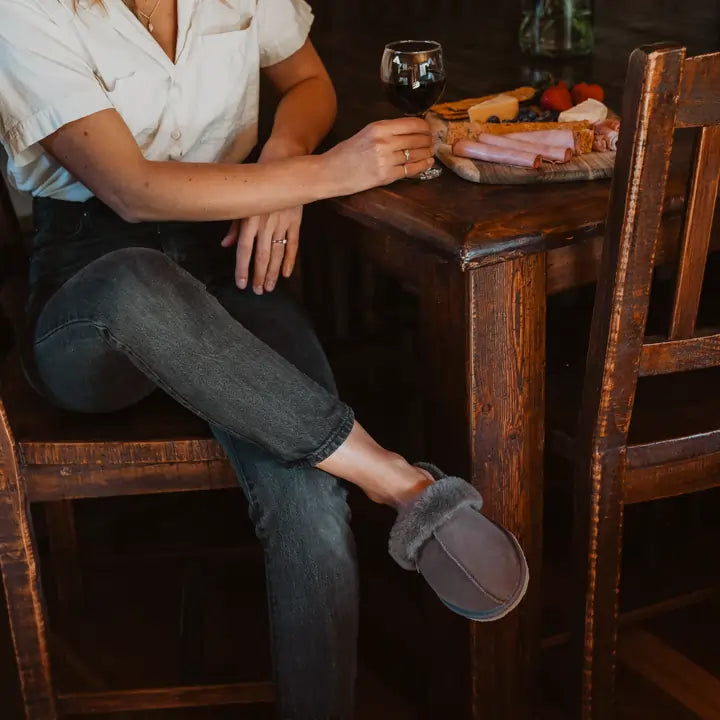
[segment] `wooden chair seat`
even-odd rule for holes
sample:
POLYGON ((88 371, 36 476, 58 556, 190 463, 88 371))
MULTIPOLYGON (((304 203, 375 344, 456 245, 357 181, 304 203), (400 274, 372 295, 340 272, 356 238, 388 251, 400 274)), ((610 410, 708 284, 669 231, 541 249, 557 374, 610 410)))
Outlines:
POLYGON ((88 415, 60 410, 42 397, 30 386, 23 373, 17 352, 12 351, 0 371, 0 385, 3 389, 3 397, 25 471, 28 497, 32 501, 40 501, 237 487, 237 481, 218 442, 212 436, 207 425, 160 390, 130 409, 105 415, 88 415))

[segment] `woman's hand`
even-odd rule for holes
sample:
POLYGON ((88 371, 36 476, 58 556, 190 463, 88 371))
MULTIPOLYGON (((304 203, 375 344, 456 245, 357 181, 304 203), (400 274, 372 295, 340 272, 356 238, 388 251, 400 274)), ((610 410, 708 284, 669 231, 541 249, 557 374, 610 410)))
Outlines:
POLYGON ((267 214, 233 221, 228 233, 221 243, 223 247, 229 247, 237 243, 235 273, 236 285, 241 289, 245 289, 248 283, 251 257, 255 249, 252 272, 252 286, 255 293, 260 295, 264 291, 270 292, 274 289, 281 271, 283 276, 287 278, 292 274, 299 246, 299 234, 303 208, 302 206, 267 214))
MULTIPOLYGON (((220 244, 224 247, 230 247, 237 242, 236 254, 235 277, 236 285, 241 289, 246 289, 250 275, 250 262, 254 252, 252 272, 252 289, 257 294, 261 294, 265 291, 270 292, 275 288, 280 273, 287 278, 292 274, 297 256, 303 208, 299 206, 270 213, 233 221, 227 234, 220 244)), ((271 138, 261 152, 258 163, 269 162, 305 154, 302 149, 293 143, 275 140, 271 138)))
MULTIPOLYGON (((372 123, 352 137, 326 152, 323 157, 338 192, 334 195, 349 194, 417 175, 433 165, 433 151, 430 127, 425 120, 418 118, 402 118, 372 123)), ((250 262, 254 250, 252 288, 257 294, 274 289, 281 270, 285 278, 292 273, 298 250, 302 206, 234 221, 222 243, 225 248, 237 243, 235 280, 238 287, 244 289, 248 284, 250 273, 250 262)), ((291 142, 271 138, 262 150, 258 163, 269 162, 304 154, 304 150, 291 142)))
POLYGON ((417 175, 433 165, 433 150, 430 126, 424 119, 409 117, 375 122, 367 126, 355 135, 325 153, 324 158, 329 164, 331 173, 341 191, 336 194, 349 194, 417 175))

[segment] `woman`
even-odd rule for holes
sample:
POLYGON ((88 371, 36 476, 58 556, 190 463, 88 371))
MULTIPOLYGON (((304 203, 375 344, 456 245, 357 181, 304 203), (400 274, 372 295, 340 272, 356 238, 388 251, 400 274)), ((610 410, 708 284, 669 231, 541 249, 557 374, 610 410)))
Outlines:
POLYGON ((414 118, 378 122, 321 155, 311 155, 335 119, 335 97, 330 79, 307 36, 313 15, 301 0, 0 0, 0 136, 9 156, 8 173, 17 188, 33 194, 36 229, 32 238, 25 364, 31 383, 57 405, 78 412, 108 412, 133 404, 160 387, 209 423, 234 465, 265 553, 279 713, 282 718, 350 718, 352 710, 357 612, 357 577, 343 480, 358 485, 371 499, 399 510, 390 541, 390 554, 406 569, 419 569, 447 606, 474 619, 491 620, 508 613, 522 598, 528 581, 525 560, 515 538, 479 514, 482 500, 472 486, 429 465, 414 465, 377 444, 337 396, 331 372, 310 326, 276 283, 291 274, 296 257, 303 204, 412 177, 432 164, 431 138, 425 121, 414 118), (255 165, 242 162, 257 142, 258 88, 261 68, 281 94, 272 132, 255 165))

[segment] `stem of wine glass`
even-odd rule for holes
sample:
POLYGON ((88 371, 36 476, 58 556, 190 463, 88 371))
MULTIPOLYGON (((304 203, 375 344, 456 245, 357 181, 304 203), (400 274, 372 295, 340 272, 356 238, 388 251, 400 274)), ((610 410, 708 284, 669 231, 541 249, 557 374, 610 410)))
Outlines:
MULTIPOLYGON (((437 159, 435 159, 433 166, 417 175, 412 178, 412 179, 425 181, 435 179, 439 177, 443 174, 443 169, 438 164, 437 159)), ((409 114, 405 113, 406 117, 416 117, 425 119, 429 110, 418 113, 409 114)))

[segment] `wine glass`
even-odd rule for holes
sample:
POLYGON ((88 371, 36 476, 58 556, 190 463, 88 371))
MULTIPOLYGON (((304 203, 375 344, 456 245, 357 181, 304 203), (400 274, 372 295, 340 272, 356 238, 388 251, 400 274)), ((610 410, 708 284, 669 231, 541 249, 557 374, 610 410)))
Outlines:
MULTIPOLYGON (((381 65, 381 81, 387 98, 395 107, 406 115, 422 117, 438 101, 444 90, 446 79, 442 47, 439 42, 431 41, 406 40, 388 43, 384 48, 381 65)), ((423 180, 437 178, 443 171, 438 167, 433 167, 416 177, 423 180)))

